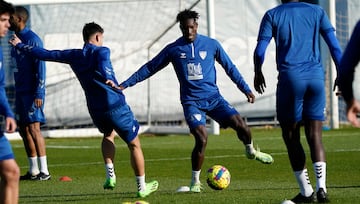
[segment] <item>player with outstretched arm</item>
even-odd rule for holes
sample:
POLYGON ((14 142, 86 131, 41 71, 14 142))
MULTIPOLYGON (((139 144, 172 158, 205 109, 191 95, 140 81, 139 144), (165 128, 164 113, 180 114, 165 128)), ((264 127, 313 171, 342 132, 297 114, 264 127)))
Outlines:
POLYGON ((58 62, 69 64, 77 77, 85 93, 88 109, 93 122, 104 135, 102 142, 102 152, 105 164, 106 174, 106 180, 104 184, 104 189, 114 189, 116 182, 114 167, 115 146, 114 144, 115 132, 127 143, 130 154, 130 161, 136 177, 138 191, 136 196, 141 197, 145 197, 158 189, 158 182, 154 181, 147 183, 145 181, 145 165, 143 153, 138 135, 139 125, 125 99, 125 96, 120 89, 112 88, 118 85, 110 59, 110 49, 102 46, 103 42, 103 28, 97 24, 92 22, 86 24, 83 28, 83 35, 84 45, 82 49, 54 50, 48 50, 23 44, 15 34, 10 42, 18 50, 25 53, 42 60, 58 62))
POLYGON ((224 128, 230 127, 235 130, 238 138, 242 141, 246 148, 246 156, 250 159, 255 159, 263 163, 269 164, 273 163, 273 159, 270 155, 254 149, 251 133, 250 129, 235 108, 230 105, 220 94, 216 81, 215 59, 222 66, 229 77, 245 95, 250 103, 254 103, 255 97, 240 73, 218 41, 197 33, 199 15, 196 11, 188 10, 184 10, 178 13, 176 20, 180 23, 180 29, 183 35, 174 42, 169 44, 156 56, 144 65, 125 81, 120 84, 122 89, 133 86, 138 83, 150 77, 157 72, 164 68, 170 63, 172 63, 180 85, 180 98, 183 108, 185 119, 195 140, 195 145, 191 155, 192 173, 192 177, 190 185, 190 191, 198 193, 201 192, 201 183, 199 179, 202 165, 205 157, 205 153, 208 137, 206 126, 206 116, 209 116, 220 124, 224 128))

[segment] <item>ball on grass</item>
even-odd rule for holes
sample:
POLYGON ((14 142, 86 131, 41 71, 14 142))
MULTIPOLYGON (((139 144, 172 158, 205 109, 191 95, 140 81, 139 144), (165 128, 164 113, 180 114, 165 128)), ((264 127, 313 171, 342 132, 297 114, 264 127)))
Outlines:
POLYGON ((221 165, 215 165, 208 169, 207 174, 207 182, 208 186, 215 190, 222 190, 228 187, 230 183, 231 177, 230 173, 227 168, 221 165))

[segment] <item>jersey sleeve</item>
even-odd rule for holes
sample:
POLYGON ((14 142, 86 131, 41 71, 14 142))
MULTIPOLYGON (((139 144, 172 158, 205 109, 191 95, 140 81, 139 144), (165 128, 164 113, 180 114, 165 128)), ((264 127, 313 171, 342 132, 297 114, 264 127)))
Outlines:
POLYGON ((255 71, 261 71, 262 65, 264 61, 265 57, 265 53, 268 46, 273 36, 273 32, 271 24, 271 16, 269 12, 266 12, 262 19, 260 26, 258 35, 256 49, 255 47, 253 58, 255 71))
MULTIPOLYGON (((45 89, 46 71, 45 62, 36 58, 34 58, 34 67, 36 68, 36 72, 37 86, 35 93, 35 98, 42 99, 44 99, 45 95, 45 89)), ((41 40, 37 38, 33 38, 28 41, 28 45, 36 47, 40 47, 43 48, 43 44, 41 40)))
POLYGON ((271 26, 272 18, 270 12, 268 12, 270 11, 266 12, 261 21, 257 39, 258 41, 263 40, 268 42, 272 39, 273 35, 272 24, 271 26))
POLYGON ((320 33, 324 39, 328 46, 333 59, 335 63, 336 67, 338 67, 341 59, 342 51, 338 41, 335 34, 335 29, 332 25, 326 13, 323 9, 319 8, 321 10, 320 15, 320 33))
POLYGON ((73 50, 69 49, 70 50, 48 50, 44 48, 35 46, 28 45, 23 43, 19 43, 14 47, 19 50, 31 56, 40 59, 38 60, 58 62, 68 64, 72 63, 70 62, 77 59, 74 58, 73 50))
POLYGON ((143 81, 162 69, 167 66, 170 62, 170 58, 169 54, 170 46, 168 45, 157 55, 151 60, 139 68, 135 73, 131 75, 128 79, 121 83, 121 86, 126 87, 124 88, 133 86, 139 82, 143 81))

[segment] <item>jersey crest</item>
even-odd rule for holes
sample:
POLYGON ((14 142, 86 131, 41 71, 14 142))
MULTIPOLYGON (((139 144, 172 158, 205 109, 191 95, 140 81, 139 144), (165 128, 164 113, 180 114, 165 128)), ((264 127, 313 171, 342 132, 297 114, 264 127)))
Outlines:
POLYGON ((199 51, 199 55, 203 61, 205 59, 207 55, 207 51, 199 51))

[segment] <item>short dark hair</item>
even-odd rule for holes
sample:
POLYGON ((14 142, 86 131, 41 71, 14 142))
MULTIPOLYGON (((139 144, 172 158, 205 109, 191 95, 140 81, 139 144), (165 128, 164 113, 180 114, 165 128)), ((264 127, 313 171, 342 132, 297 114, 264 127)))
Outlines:
POLYGON ((181 23, 179 24, 181 24, 185 22, 186 22, 186 20, 190 19, 194 19, 194 21, 197 21, 199 17, 199 13, 198 13, 195 11, 190 10, 186 9, 178 13, 177 18, 176 16, 176 21, 181 23))
POLYGON ((27 22, 29 17, 29 13, 27 9, 25 7, 21 6, 16 6, 14 7, 15 13, 15 14, 21 17, 25 23, 27 22))
POLYGON ((14 8, 12 4, 2 0, 0 0, 0 15, 7 13, 9 13, 11 16, 14 12, 14 8))
POLYGON ((103 33, 104 33, 104 31, 102 27, 94 22, 90 22, 92 23, 88 23, 84 25, 82 33, 83 34, 83 38, 84 42, 88 42, 88 41, 92 35, 98 32, 103 33))

